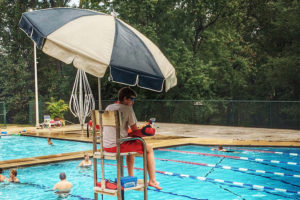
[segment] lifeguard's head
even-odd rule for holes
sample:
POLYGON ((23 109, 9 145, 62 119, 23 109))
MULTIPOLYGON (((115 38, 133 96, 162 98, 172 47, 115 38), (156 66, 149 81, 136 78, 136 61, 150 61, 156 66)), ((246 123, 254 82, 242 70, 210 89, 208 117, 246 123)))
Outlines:
POLYGON ((125 88, 121 88, 118 93, 118 100, 119 100, 121 104, 130 105, 132 105, 134 103, 134 99, 137 97, 137 93, 135 91, 128 87, 123 87, 125 88))

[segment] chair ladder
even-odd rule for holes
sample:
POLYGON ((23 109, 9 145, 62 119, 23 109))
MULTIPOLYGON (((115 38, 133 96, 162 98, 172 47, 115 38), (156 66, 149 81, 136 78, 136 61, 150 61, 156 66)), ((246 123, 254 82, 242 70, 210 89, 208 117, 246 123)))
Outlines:
POLYGON ((125 200, 124 192, 129 190, 133 190, 144 191, 144 200, 147 200, 147 150, 145 141, 141 138, 120 138, 120 126, 121 122, 120 115, 119 111, 106 111, 92 110, 93 132, 93 153, 94 175, 94 196, 95 200, 99 199, 98 198, 98 194, 116 196, 118 200, 125 200), (125 141, 129 141, 132 140, 138 140, 142 141, 143 145, 144 153, 142 154, 143 158, 143 165, 144 175, 143 179, 138 180, 138 186, 130 188, 125 188, 121 191, 121 179, 124 175, 124 156, 129 155, 142 155, 135 152, 121 153, 120 150, 120 144, 125 141), (117 190, 111 190, 105 188, 105 172, 104 161, 105 159, 116 160, 117 162, 117 190), (103 126, 114 126, 116 129, 116 135, 117 153, 109 153, 104 151, 103 144, 103 126), (97 187, 98 174, 97 169, 97 159, 100 159, 101 163, 101 187, 97 187), (96 133, 96 125, 100 125, 100 138, 96 133), (97 149, 97 142, 101 143, 100 144, 100 149, 97 149), (97 140, 100 139, 100 141, 97 140))

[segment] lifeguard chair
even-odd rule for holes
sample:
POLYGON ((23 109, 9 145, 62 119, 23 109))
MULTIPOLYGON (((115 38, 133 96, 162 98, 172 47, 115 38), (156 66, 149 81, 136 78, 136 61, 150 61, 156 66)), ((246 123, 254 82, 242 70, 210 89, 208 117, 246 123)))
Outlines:
POLYGON ((92 113, 93 128, 93 132, 96 133, 96 125, 100 125, 100 136, 97 136, 97 134, 93 134, 93 153, 94 175, 94 191, 95 199, 98 200, 98 194, 116 196, 118 200, 124 200, 124 192, 130 190, 136 190, 144 192, 144 200, 147 200, 147 150, 145 141, 141 138, 131 138, 131 137, 120 139, 120 125, 122 124, 119 111, 103 111, 93 110, 92 113), (138 179, 136 187, 127 188, 121 189, 121 179, 124 175, 124 155, 135 155, 143 157, 143 164, 144 174, 143 179, 138 179), (105 188, 105 180, 104 161, 105 159, 112 160, 117 160, 117 165, 116 169, 117 171, 117 189, 115 190, 105 188), (116 128, 116 136, 117 152, 113 153, 105 152, 103 146, 103 126, 112 126, 116 128), (125 141, 131 140, 138 140, 142 141, 143 145, 144 152, 145 153, 141 154, 134 152, 120 153, 120 144, 125 141), (97 167, 97 159, 101 159, 101 187, 97 186, 98 181, 97 174, 98 176, 97 167), (100 149, 97 149, 97 143, 100 143, 100 149))

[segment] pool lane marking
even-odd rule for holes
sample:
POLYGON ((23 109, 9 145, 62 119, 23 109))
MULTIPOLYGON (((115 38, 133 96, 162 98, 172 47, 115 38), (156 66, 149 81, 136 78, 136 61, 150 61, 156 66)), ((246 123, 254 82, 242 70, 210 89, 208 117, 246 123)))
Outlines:
POLYGON ((197 165, 211 167, 219 168, 228 170, 237 171, 244 171, 242 172, 248 171, 265 174, 271 174, 281 176, 292 177, 296 178, 300 178, 300 175, 294 174, 296 175, 291 174, 287 174, 279 172, 273 172, 261 170, 250 169, 246 168, 241 168, 229 166, 218 165, 212 164, 202 163, 186 161, 176 160, 170 159, 154 158, 157 160, 166 161, 182 163, 186 164, 197 165))
POLYGON ((171 194, 171 195, 184 197, 195 200, 209 200, 207 199, 201 199, 193 197, 192 197, 185 195, 175 193, 171 192, 167 192, 162 190, 153 189, 148 187, 147 189, 152 191, 159 192, 167 194, 171 194))
POLYGON ((262 150, 257 150, 238 148, 229 148, 235 150, 249 151, 256 152, 265 153, 276 154, 285 155, 296 156, 300 156, 300 154, 296 153, 279 152, 272 151, 262 150))
POLYGON ((203 153, 197 152, 183 151, 179 150, 165 149, 159 148, 158 151, 164 151, 180 153, 185 154, 191 154, 207 156, 222 157, 233 159, 242 160, 247 160, 261 162, 266 162, 279 164, 281 163, 289 165, 300 165, 300 163, 292 162, 288 162, 273 160, 269 160, 258 158, 244 157, 236 156, 232 156, 216 154, 203 153))
MULTIPOLYGON (((246 188, 250 188, 249 187, 252 189, 261 190, 269 191, 268 190, 294 194, 300 195, 300 191, 294 191, 286 189, 269 187, 267 186, 257 185, 239 182, 224 180, 220 179, 216 179, 205 177, 190 175, 186 174, 182 174, 171 172, 157 170, 154 172, 161 174, 170 176, 174 176, 182 178, 188 178, 197 180, 210 182, 223 183, 230 184, 246 188)), ((143 171, 143 168, 140 168, 134 167, 134 169, 143 171)), ((110 164, 106 163, 106 165, 116 166, 116 164, 110 164)), ((124 168, 127 168, 127 166, 124 166, 124 168)))

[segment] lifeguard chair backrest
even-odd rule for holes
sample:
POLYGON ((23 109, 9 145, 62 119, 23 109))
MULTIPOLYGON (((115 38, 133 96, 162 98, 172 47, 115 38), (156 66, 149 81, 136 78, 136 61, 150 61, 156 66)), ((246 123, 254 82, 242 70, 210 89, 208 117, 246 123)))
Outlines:
POLYGON ((115 111, 105 111, 102 115, 102 122, 103 126, 116 126, 115 113, 115 111))
MULTIPOLYGON (((115 128, 116 124, 116 116, 121 116, 119 115, 118 114, 119 111, 117 110, 113 111, 104 111, 104 113, 102 113, 102 125, 105 126, 114 126, 115 128)), ((119 125, 123 124, 122 123, 120 117, 119 118, 119 125)))

